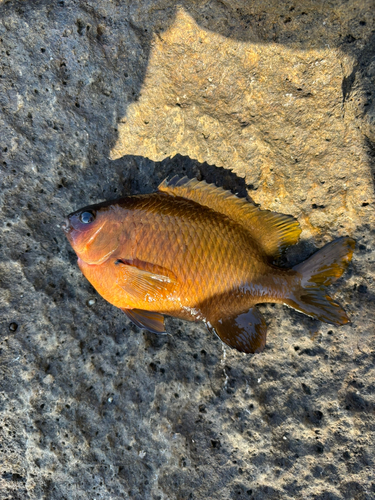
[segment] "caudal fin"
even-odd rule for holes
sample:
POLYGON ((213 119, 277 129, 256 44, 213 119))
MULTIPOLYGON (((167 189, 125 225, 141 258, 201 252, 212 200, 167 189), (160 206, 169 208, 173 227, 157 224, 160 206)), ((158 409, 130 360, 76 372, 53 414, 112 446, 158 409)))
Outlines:
POLYGON ((284 302, 288 305, 308 315, 330 324, 341 325, 348 323, 349 320, 343 308, 327 294, 326 287, 335 281, 342 275, 352 258, 353 252, 355 245, 355 240, 347 237, 342 237, 328 244, 308 259, 300 264, 296 265, 293 269, 299 273, 300 277, 300 285, 294 289, 290 297, 284 302))

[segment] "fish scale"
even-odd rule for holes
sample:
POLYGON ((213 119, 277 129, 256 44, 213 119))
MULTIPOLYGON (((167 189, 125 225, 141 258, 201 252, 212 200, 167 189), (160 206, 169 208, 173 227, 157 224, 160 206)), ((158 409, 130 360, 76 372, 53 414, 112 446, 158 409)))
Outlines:
POLYGON ((261 351, 265 347, 267 325, 255 305, 264 302, 280 302, 318 319, 337 325, 344 324, 349 321, 343 309, 326 293, 326 287, 341 275, 351 259, 355 243, 351 238, 340 238, 327 245, 309 259, 291 269, 282 269, 273 264, 287 246, 296 243, 301 231, 297 222, 293 217, 260 209, 249 202, 219 188, 196 180, 174 178, 161 184, 157 193, 135 196, 84 208, 68 216, 64 229, 78 257, 78 264, 84 275, 104 298, 114 305, 121 308, 134 323, 157 333, 164 332, 164 314, 190 320, 201 320, 228 345, 242 352, 252 353, 261 351))
MULTIPOLYGON (((223 258, 221 254, 221 247, 218 243, 220 235, 224 228, 220 221, 214 221, 215 231, 210 231, 206 219, 198 219, 192 224, 182 216, 182 211, 178 208, 173 216, 162 214, 153 218, 154 231, 147 230, 147 234, 142 234, 142 251, 139 258, 144 259, 154 251, 156 246, 157 252, 165 255, 163 265, 168 268, 179 277, 181 283, 189 283, 189 288, 193 282, 199 285, 189 291, 189 303, 198 301, 202 299, 202 288, 211 293, 220 292, 219 283, 224 290, 230 286, 227 274, 220 280, 211 281, 209 277, 217 273, 219 268, 219 263, 223 258), (188 267, 184 266, 185 255, 179 250, 183 243, 188 249, 188 267), (157 234, 162 235, 158 241, 157 234), (202 261, 204 261, 204 266, 202 269, 202 261)), ((229 247, 230 253, 224 256, 231 264, 235 261, 235 254, 233 245, 229 247)), ((146 216, 142 215, 143 223, 150 224, 150 215, 146 212, 146 216)), ((149 208, 152 215, 156 208, 152 202, 149 208)), ((134 216, 133 226, 137 227, 137 216, 134 216)), ((142 208, 147 210, 147 205, 142 208)))
MULTIPOLYGON (((251 250, 251 241, 240 241, 246 238, 239 238, 239 233, 243 232, 243 228, 239 228, 225 217, 205 213, 205 217, 188 224, 182 215, 181 210, 177 209, 173 216, 167 216, 163 213, 154 219, 155 230, 147 235, 144 239, 144 250, 142 256, 150 255, 153 250, 155 235, 159 234, 162 227, 164 238, 160 239, 157 246, 158 253, 170 249, 170 255, 164 259, 164 265, 177 275, 179 282, 183 284, 179 291, 181 301, 185 306, 194 307, 204 300, 206 296, 210 297, 230 290, 249 280, 253 280, 256 274, 252 268, 249 257, 251 250), (183 237, 183 241, 188 247, 188 258, 184 261, 179 251, 181 234, 183 237), (246 248, 246 256, 238 250, 238 245, 246 248), (212 276, 220 276, 220 279, 212 280, 212 276), (223 247, 223 233, 225 234, 223 247), (207 215, 211 216, 208 220, 207 215)), ((166 313, 169 309, 163 305, 162 308, 166 313)), ((152 212, 155 208, 151 204, 152 212)), ((250 240, 248 234, 246 240, 250 240)))

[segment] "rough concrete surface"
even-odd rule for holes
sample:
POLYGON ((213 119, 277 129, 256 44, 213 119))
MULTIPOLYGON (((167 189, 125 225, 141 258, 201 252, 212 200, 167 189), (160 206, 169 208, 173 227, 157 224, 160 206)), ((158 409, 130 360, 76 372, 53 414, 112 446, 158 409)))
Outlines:
POLYGON ((375 499, 375 273, 374 182, 375 160, 375 7, 373 1, 182 1, 24 1, 0 1, 0 210, 0 437, 0 499, 132 499, 137 500, 260 499, 375 499), (356 253, 346 274, 331 290, 350 315, 353 324, 336 329, 281 306, 260 306, 269 324, 267 347, 261 355, 247 356, 226 348, 200 325, 167 318, 168 336, 157 336, 133 326, 121 311, 106 303, 82 276, 60 226, 64 216, 78 207, 123 195, 152 192, 168 174, 195 176, 248 196, 263 207, 297 216, 303 229, 300 243, 288 251, 283 263, 294 265, 337 236, 349 235, 357 239, 356 253))

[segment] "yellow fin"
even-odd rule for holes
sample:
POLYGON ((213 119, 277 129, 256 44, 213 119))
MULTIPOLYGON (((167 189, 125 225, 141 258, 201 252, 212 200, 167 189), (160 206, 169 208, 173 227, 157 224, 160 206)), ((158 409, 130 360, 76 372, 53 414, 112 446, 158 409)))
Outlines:
POLYGON ((189 179, 186 177, 180 179, 176 176, 169 180, 164 180, 157 189, 175 196, 186 198, 212 209, 225 215, 241 225, 248 230, 254 240, 258 242, 266 254, 271 258, 275 258, 279 256, 285 248, 297 242, 301 231, 298 221, 294 217, 265 210, 261 210, 257 207, 245 199, 239 198, 228 191, 214 185, 195 179, 189 179))
POLYGON ((131 296, 138 301, 144 301, 151 302, 164 298, 173 293, 177 285, 177 282, 174 276, 170 271, 164 270, 158 266, 152 266, 152 264, 143 262, 137 259, 133 261, 125 260, 116 260, 117 272, 117 283, 131 296), (154 268, 153 272, 148 270, 149 267, 154 268), (160 270, 165 271, 161 274, 160 270))
POLYGON ((343 273, 351 260, 355 246, 355 240, 348 237, 342 237, 329 243, 305 261, 293 267, 293 270, 297 272, 300 278, 299 287, 293 290, 289 298, 285 300, 286 304, 308 315, 330 324, 341 325, 348 323, 350 321, 342 307, 329 296, 325 288, 338 279, 343 273))

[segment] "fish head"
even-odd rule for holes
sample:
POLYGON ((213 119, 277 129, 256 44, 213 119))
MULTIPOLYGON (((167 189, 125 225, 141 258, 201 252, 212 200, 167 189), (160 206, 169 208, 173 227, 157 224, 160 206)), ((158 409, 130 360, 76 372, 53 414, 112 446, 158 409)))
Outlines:
POLYGON ((116 251, 119 246, 122 221, 121 214, 119 214, 120 208, 118 205, 108 202, 103 204, 87 206, 68 215, 63 225, 63 229, 72 247, 76 253, 79 259, 88 264, 101 264, 108 260, 112 254, 116 251))

